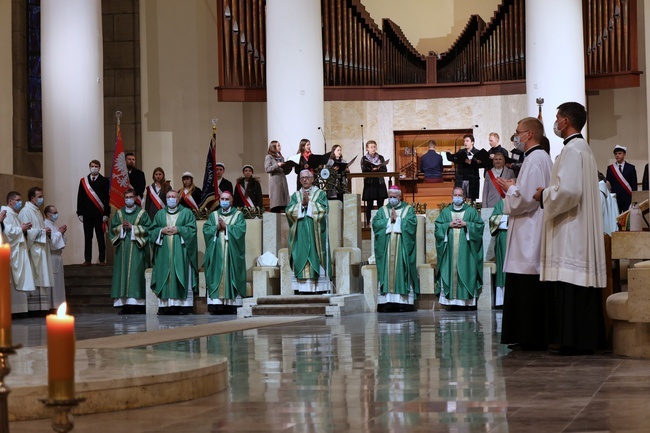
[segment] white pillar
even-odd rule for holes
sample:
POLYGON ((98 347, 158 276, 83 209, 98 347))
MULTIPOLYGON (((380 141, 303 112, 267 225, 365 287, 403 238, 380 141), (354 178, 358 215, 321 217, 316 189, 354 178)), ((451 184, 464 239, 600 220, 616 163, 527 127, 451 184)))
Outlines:
MULTIPOLYGON (((12 73, 13 69, 12 46, 12 5, 10 1, 0 2, 0 76, 4 78, 0 82, 0 151, 3 156, 0 162, 0 173, 7 174, 13 174, 13 92, 12 73)), ((5 205, 4 196, 0 201, 5 205)))
MULTIPOLYGON (((317 129, 324 126, 324 102, 321 6, 319 0, 268 0, 266 7, 266 27, 267 120, 269 141, 278 140, 282 144, 285 157, 295 154, 301 139, 306 138, 311 141, 312 153, 324 153, 323 134, 317 129)), ((290 191, 294 190, 296 183, 294 174, 287 177, 290 191)))
POLYGON ((101 0, 41 0, 41 61, 43 112, 43 177, 45 204, 56 204, 60 214, 59 224, 68 224, 67 243, 63 256, 65 264, 83 262, 83 228, 76 215, 76 200, 80 177, 88 174, 88 164, 93 158, 102 161, 102 173, 109 173, 111 161, 103 161, 104 149, 103 106, 103 82, 101 0))
POLYGON ((526 84, 528 115, 537 117, 538 111, 536 98, 544 98, 543 117, 546 133, 551 143, 551 155, 553 160, 562 150, 562 140, 554 135, 552 128, 558 106, 565 102, 578 102, 586 107, 585 77, 584 64, 585 51, 583 41, 582 0, 526 0, 525 8, 526 18, 526 84))

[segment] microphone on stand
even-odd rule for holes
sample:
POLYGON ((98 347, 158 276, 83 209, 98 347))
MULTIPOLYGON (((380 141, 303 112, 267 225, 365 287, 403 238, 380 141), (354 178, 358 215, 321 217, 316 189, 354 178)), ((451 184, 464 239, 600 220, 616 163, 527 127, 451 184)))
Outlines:
POLYGON ((319 125, 318 130, 322 131, 321 132, 324 140, 324 145, 325 153, 327 153, 327 143, 325 135, 323 130, 319 125))
POLYGON ((361 138, 362 150, 361 154, 363 157, 365 150, 364 138, 363 127, 364 125, 362 124, 360 125, 361 131, 361 138))
POLYGON ((412 141, 411 146, 411 162, 412 178, 414 182, 412 190, 412 199, 415 204, 415 182, 417 182, 418 174, 418 170, 415 163, 415 149, 416 149, 414 144, 417 139, 422 133, 422 132, 426 130, 426 127, 422 127, 418 132, 412 141))
POLYGON ((472 131, 473 133, 473 128, 477 128, 480 126, 477 124, 475 124, 464 130, 463 131, 459 136, 455 138, 454 143, 454 155, 456 154, 457 150, 457 140, 463 136, 468 134, 467 133, 467 132, 472 131))

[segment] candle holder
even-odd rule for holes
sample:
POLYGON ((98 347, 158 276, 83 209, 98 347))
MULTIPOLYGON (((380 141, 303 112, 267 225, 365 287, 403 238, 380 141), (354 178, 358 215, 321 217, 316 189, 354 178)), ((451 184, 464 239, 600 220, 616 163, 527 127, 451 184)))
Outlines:
POLYGON ((8 399, 8 395, 11 391, 4 382, 5 377, 8 376, 11 370, 8 360, 9 355, 16 354, 16 350, 21 348, 23 345, 17 345, 15 346, 0 346, 0 433, 9 433, 8 399))
POLYGON ((48 408, 52 408, 54 412, 52 419, 52 429, 58 433, 66 433, 74 429, 74 424, 72 410, 87 399, 83 398, 73 398, 75 399, 63 400, 42 399, 38 400, 48 408))

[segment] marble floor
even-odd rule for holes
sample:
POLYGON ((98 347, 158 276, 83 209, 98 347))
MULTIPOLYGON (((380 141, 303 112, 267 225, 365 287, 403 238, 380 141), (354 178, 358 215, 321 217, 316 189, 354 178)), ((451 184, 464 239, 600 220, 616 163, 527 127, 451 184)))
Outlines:
MULTIPOLYGON (((75 432, 319 432, 650 432, 650 361, 622 359, 609 354, 563 357, 541 352, 513 352, 498 343, 501 312, 442 312, 420 311, 413 313, 362 314, 337 318, 323 318, 157 345, 154 349, 184 352, 190 357, 203 352, 218 354, 228 357, 229 385, 227 391, 197 400, 150 408, 75 417, 75 432)), ((142 316, 86 315, 77 318, 77 334, 80 339, 143 331, 155 327, 142 316)), ((42 319, 26 319, 15 324, 27 338, 24 345, 44 345, 42 319)), ((223 319, 212 316, 160 317, 159 327, 185 326, 223 319)), ((11 422, 11 433, 51 432, 48 420, 11 422)))

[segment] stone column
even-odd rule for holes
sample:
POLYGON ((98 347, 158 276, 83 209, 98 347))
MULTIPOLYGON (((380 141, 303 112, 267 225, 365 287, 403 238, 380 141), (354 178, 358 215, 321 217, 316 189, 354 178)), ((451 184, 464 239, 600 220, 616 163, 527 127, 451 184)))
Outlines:
POLYGON ((361 196, 358 194, 344 194, 343 207, 343 246, 361 249, 362 245, 361 240, 361 217, 361 196))
MULTIPOLYGON (((266 7, 266 55, 268 140, 279 140, 283 146, 283 155, 289 156, 295 153, 302 138, 308 138, 311 142, 312 153, 324 153, 323 135, 318 129, 324 125, 324 100, 321 7, 319 0, 268 0, 266 7)), ((290 192, 294 191, 296 183, 295 174, 287 175, 290 192)))
POLYGON ((565 102, 577 102, 586 106, 584 59, 585 54, 583 40, 582 0, 526 0, 525 6, 526 22, 526 83, 528 115, 536 117, 538 113, 537 98, 544 98, 543 115, 546 133, 551 143, 551 156, 553 160, 562 150, 562 140, 554 135, 552 128, 558 105, 565 102))
POLYGON ((88 174, 88 164, 93 158, 102 161, 102 173, 109 174, 112 161, 103 161, 104 150, 102 33, 101 0, 43 0, 41 4, 41 24, 43 123, 43 177, 45 204, 55 204, 60 212, 60 224, 68 224, 66 252, 63 256, 65 263, 81 263, 83 256, 83 229, 75 214, 77 193, 80 178, 88 174))
MULTIPOLYGON (((13 73, 12 38, 12 5, 10 1, 0 2, 0 76, 4 77, 0 84, 0 150, 3 156, 0 162, 0 173, 7 174, 13 174, 13 89, 12 75, 13 73)), ((5 204, 4 199, 1 203, 5 204)))

